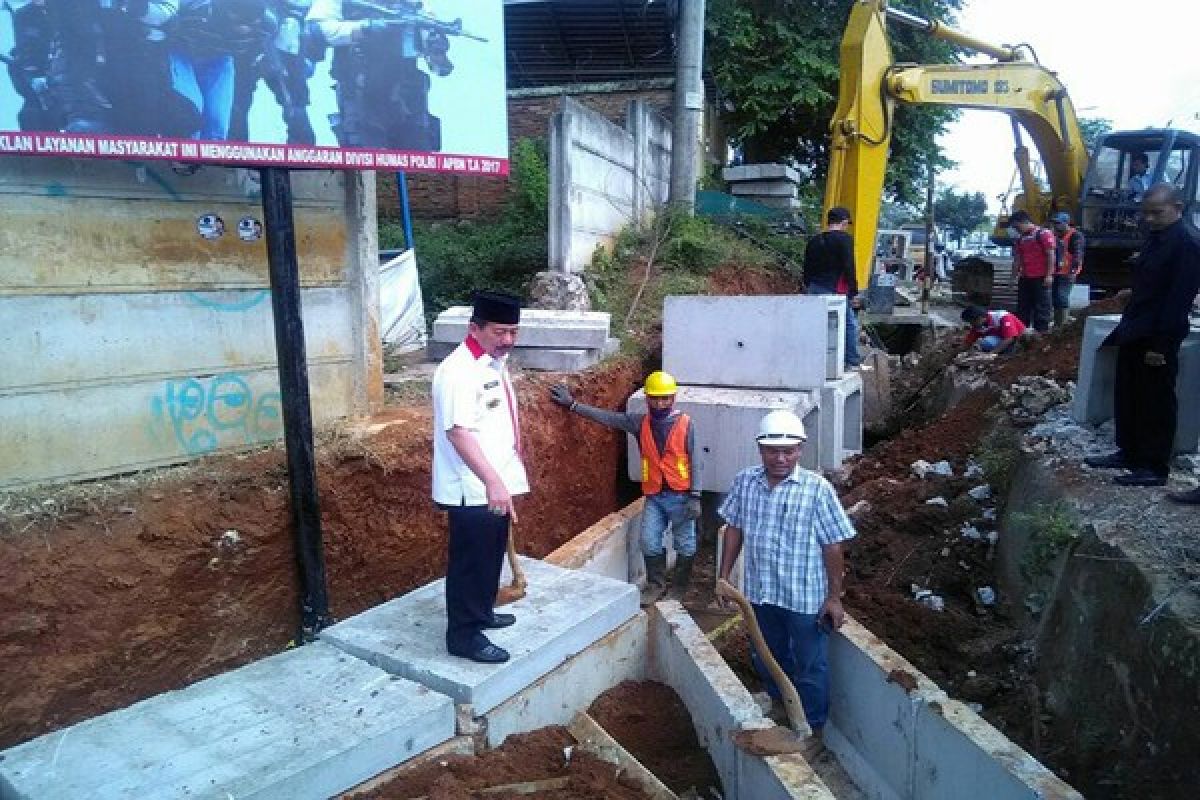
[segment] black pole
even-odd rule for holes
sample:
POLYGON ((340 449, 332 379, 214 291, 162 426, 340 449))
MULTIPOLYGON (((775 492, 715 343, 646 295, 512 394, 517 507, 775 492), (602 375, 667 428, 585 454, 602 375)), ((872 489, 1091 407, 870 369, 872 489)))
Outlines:
POLYGON ((280 389, 288 467, 295 548, 300 573, 301 623, 298 642, 312 641, 320 630, 332 622, 329 611, 316 476, 312 423, 293 212, 289 171, 281 168, 265 167, 260 169, 264 218, 264 234, 267 245, 280 389))

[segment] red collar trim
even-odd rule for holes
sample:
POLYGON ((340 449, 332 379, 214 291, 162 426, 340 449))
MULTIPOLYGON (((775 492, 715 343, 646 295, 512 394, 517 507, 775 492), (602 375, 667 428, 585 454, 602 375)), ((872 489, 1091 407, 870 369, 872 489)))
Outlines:
POLYGON ((468 334, 463 342, 475 360, 479 359, 487 353, 477 340, 470 334, 468 334))

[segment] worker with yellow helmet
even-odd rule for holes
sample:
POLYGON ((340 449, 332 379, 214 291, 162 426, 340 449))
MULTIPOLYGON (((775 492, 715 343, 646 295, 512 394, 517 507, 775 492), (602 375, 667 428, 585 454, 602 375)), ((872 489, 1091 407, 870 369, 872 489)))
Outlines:
POLYGON ((670 592, 672 597, 681 600, 687 589, 697 548, 696 521, 701 516, 699 465, 694 456, 694 428, 688 415, 673 409, 678 388, 674 377, 663 371, 654 371, 646 378, 644 386, 648 411, 644 413, 610 411, 578 403, 565 384, 557 384, 550 389, 553 401, 567 409, 608 427, 624 431, 638 437, 642 467, 642 487, 645 503, 642 518, 641 547, 647 570, 647 585, 642 594, 643 605, 650 605, 666 593, 666 562, 664 536, 668 527, 672 530, 677 558, 670 592))

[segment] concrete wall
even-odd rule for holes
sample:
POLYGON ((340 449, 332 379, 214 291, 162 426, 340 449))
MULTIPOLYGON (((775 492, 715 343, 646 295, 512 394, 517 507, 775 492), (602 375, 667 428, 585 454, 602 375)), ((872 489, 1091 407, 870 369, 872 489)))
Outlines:
POLYGON ((668 121, 639 101, 631 102, 624 129, 566 96, 550 127, 549 248, 550 267, 563 271, 580 272, 590 263, 596 247, 610 241, 619 230, 642 219, 643 214, 666 201, 669 178, 670 131, 668 121))
MULTIPOLYGON (((242 216, 262 220, 256 172, 206 167, 188 176, 158 164, 0 158, 0 340, 0 487, 92 477, 186 461, 201 455, 275 441, 282 431, 265 242, 240 240, 236 227, 242 216), (225 234, 209 241, 197 233, 197 218, 212 213, 224 219, 225 234)), ((373 177, 370 173, 293 172, 296 229, 314 415, 318 423, 368 411, 382 400, 373 177)))
MULTIPOLYGON (((569 97, 617 125, 625 124, 630 103, 636 100, 669 120, 673 94, 673 78, 596 83, 574 84, 508 90, 509 143, 510 153, 517 142, 526 138, 547 140, 552 117, 558 111, 563 97, 569 97)), ((511 180, 489 177, 423 173, 408 174, 410 206, 413 217, 420 220, 484 219, 497 215, 502 210, 511 180)), ((381 172, 377 174, 380 218, 398 222, 400 214, 394 173, 381 172)))

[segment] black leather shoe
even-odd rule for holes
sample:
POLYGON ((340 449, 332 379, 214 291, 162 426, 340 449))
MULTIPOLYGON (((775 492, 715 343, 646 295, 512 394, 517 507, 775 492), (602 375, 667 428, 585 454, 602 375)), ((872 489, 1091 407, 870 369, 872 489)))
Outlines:
POLYGON ((1148 469, 1138 468, 1114 478, 1114 483, 1124 486, 1139 487, 1154 487, 1167 485, 1167 477, 1148 469))
POLYGON ((1178 503, 1188 505, 1200 505, 1200 485, 1190 490, 1168 493, 1167 497, 1171 500, 1178 503))
POLYGON ((504 649, 499 647, 491 643, 471 651, 459 651, 449 650, 450 654, 458 657, 465 658, 480 663, 502 663, 509 660, 510 654, 504 649))
POLYGON ((1106 455, 1088 457, 1084 459, 1084 463, 1090 467, 1100 469, 1128 469, 1129 467, 1122 452, 1117 451, 1106 455))
POLYGON ((515 615, 506 613, 494 613, 490 622, 484 625, 484 629, 494 629, 505 628, 513 625, 516 621, 515 615))

